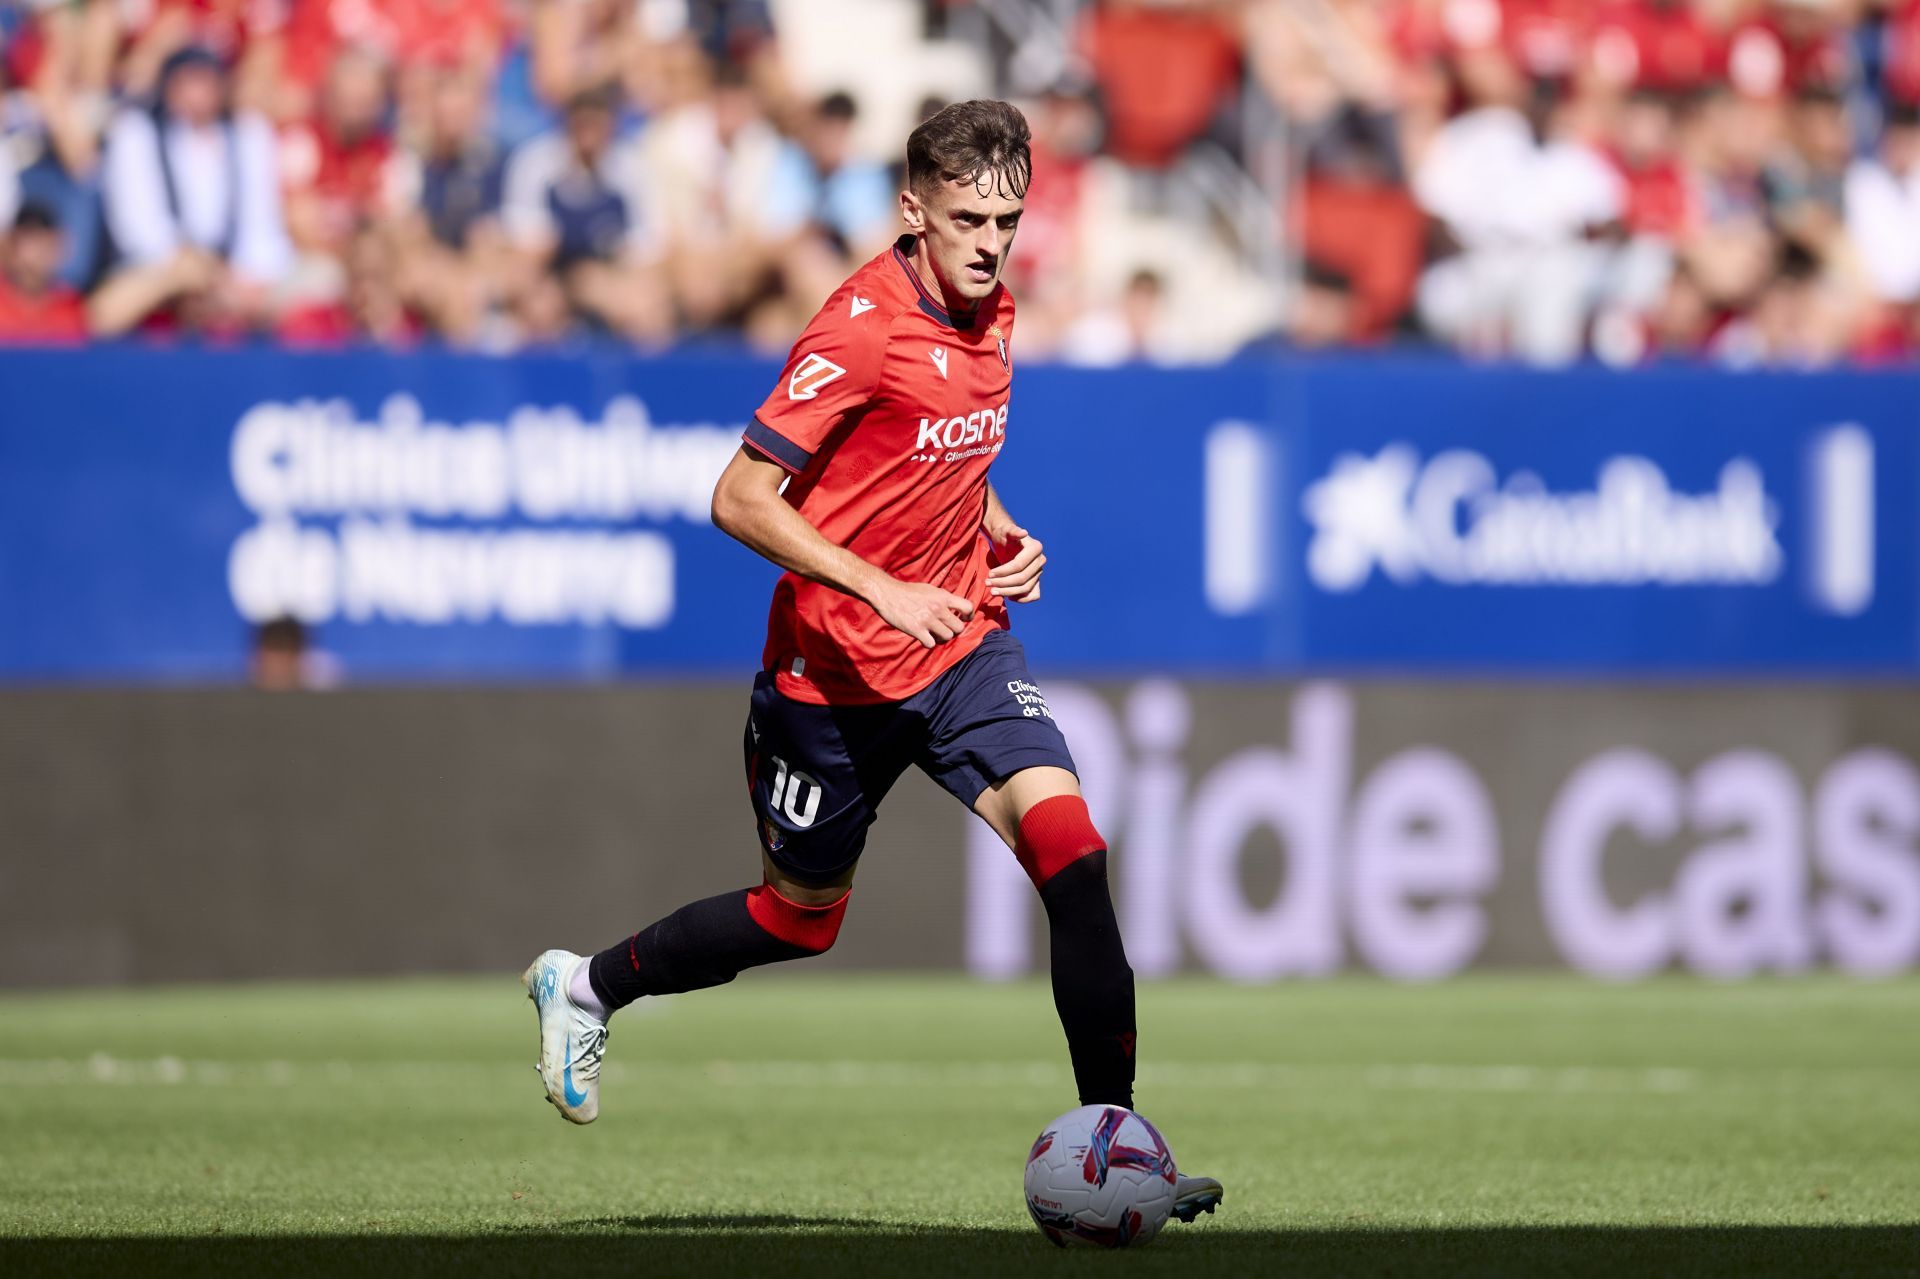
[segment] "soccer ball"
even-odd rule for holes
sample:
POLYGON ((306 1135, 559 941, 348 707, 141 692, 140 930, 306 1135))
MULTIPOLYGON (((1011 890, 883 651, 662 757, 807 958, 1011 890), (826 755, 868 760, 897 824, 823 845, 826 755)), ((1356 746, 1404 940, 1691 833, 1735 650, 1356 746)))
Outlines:
POLYGON ((1152 1240, 1168 1219, 1174 1202, 1177 1173, 1174 1157, 1159 1132, 1143 1116, 1121 1107, 1094 1105, 1070 1111, 1049 1124, 1034 1143, 1027 1158, 1024 1183, 1028 1211, 1047 1238, 1059 1247, 1081 1244, 1112 1248, 1143 1245, 1152 1240))

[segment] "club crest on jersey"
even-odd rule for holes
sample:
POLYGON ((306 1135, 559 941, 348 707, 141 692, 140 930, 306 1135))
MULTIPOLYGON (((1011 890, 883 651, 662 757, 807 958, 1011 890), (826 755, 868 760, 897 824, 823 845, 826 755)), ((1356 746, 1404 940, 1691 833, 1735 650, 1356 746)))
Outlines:
POLYGON ((948 378, 948 353, 945 347, 934 347, 929 352, 930 359, 936 365, 944 381, 948 378))
POLYGON ((789 379, 788 393, 790 400, 809 400, 816 397, 822 387, 845 374, 846 370, 817 353, 810 353, 803 358, 795 368, 789 379))
POLYGON ((998 352, 1004 368, 1010 368, 1007 340, 1004 333, 998 325, 989 326, 988 334, 997 340, 998 352))

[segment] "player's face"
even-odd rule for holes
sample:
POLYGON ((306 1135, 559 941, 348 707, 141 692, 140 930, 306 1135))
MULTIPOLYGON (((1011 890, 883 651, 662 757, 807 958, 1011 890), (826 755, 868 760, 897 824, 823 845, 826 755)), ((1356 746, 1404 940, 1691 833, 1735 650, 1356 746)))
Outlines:
POLYGON ((977 302, 987 297, 1000 281, 1022 212, 1023 200, 1011 193, 1006 183, 995 175, 944 183, 924 196, 909 191, 902 194, 902 208, 909 228, 925 237, 929 262, 948 296, 977 302))

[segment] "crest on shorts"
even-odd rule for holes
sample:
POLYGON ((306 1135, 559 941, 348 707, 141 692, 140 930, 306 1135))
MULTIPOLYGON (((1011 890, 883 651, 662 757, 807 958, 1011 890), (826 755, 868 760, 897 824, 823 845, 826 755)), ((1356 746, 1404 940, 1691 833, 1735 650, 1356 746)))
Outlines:
POLYGON ((988 330, 988 334, 996 339, 998 347, 998 352, 1004 368, 1010 368, 1007 340, 1001 328, 997 325, 992 325, 988 330))
POLYGON ((770 852, 778 852, 784 846, 785 840, 784 833, 770 821, 763 819, 762 825, 765 842, 770 852))

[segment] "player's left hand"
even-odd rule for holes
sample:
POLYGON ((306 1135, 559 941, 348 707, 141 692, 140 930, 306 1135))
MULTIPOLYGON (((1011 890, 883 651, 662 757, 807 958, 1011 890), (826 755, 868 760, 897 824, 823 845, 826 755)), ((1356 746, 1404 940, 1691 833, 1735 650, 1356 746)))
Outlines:
POLYGON ((1024 528, 1014 526, 1005 530, 1002 536, 994 540, 996 553, 1004 558, 988 571, 987 584, 993 594, 1018 603, 1033 603, 1041 597, 1040 577, 1046 562, 1042 543, 1028 534, 1024 528))

